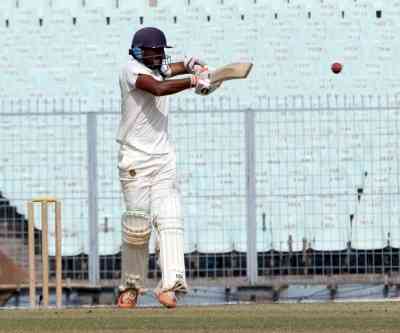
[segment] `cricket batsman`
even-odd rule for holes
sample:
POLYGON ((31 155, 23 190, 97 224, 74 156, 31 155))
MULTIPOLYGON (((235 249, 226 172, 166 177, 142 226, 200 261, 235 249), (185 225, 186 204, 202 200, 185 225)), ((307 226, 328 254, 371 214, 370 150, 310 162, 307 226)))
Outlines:
POLYGON ((211 84, 207 76, 205 63, 196 57, 188 57, 182 62, 170 63, 165 54, 165 48, 169 48, 164 33, 157 28, 147 27, 135 32, 129 53, 130 59, 121 71, 119 79, 121 95, 121 118, 116 141, 120 144, 118 165, 120 182, 126 208, 122 216, 122 240, 121 281, 117 303, 120 308, 132 308, 136 306, 139 297, 145 290, 145 283, 147 275, 149 251, 149 240, 153 229, 156 233, 158 258, 163 277, 154 292, 160 304, 170 308, 176 307, 177 295, 187 293, 188 288, 185 277, 183 223, 180 195, 177 186, 176 163, 175 149, 168 136, 168 95, 194 88, 195 92, 202 95, 209 94, 219 86, 211 84), (170 79, 181 74, 190 74, 189 78, 170 79))

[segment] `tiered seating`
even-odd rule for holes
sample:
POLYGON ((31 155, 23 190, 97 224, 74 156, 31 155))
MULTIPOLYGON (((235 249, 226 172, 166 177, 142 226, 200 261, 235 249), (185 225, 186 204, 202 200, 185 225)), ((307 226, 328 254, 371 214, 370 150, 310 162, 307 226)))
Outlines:
MULTIPOLYGON (((399 84, 392 73, 398 69, 392 64, 398 52, 395 21, 376 18, 376 10, 381 5, 366 1, 349 4, 345 3, 312 3, 303 1, 277 2, 251 1, 245 2, 231 1, 219 2, 205 6, 194 1, 189 5, 185 2, 176 10, 165 4, 152 7, 145 3, 132 4, 122 0, 118 9, 115 1, 87 1, 85 8, 79 8, 78 2, 67 5, 55 1, 52 7, 9 9, 9 27, 6 31, 4 41, 9 51, 18 55, 5 61, 11 63, 4 80, 14 79, 16 86, 23 85, 35 96, 46 91, 48 95, 80 94, 91 97, 95 108, 98 95, 119 96, 116 79, 119 68, 127 58, 126 53, 134 31, 141 26, 139 18, 143 17, 143 26, 154 25, 164 28, 171 44, 177 47, 169 52, 176 59, 181 59, 186 54, 197 54, 207 59, 212 67, 231 61, 254 61, 256 65, 251 77, 247 82, 230 83, 216 94, 225 97, 240 93, 247 96, 249 102, 261 95, 324 94, 329 90, 340 94, 352 89, 353 93, 372 92, 377 88, 370 83, 375 81, 387 91, 393 91, 399 84), (15 67, 21 58, 33 65, 28 78, 17 73, 15 67), (340 76, 333 76, 329 68, 333 61, 342 61, 346 68, 340 76), (40 57, 25 58, 28 42, 27 35, 40 57), (72 27, 72 17, 76 17, 76 25, 72 27), (20 41, 16 44, 14 39, 21 35, 20 41), (365 35, 372 43, 365 44, 365 35), (61 57, 66 60, 62 63, 56 61, 61 57), (43 26, 39 28, 39 17, 43 26), (24 29, 32 33, 23 34, 24 29), (81 82, 92 82, 83 86, 81 82), (99 72, 93 68, 103 68, 99 72), (206 38, 193 38, 202 35, 206 38)), ((388 10, 393 12, 397 7, 391 6, 388 10)), ((18 94, 17 87, 11 93, 18 94)))

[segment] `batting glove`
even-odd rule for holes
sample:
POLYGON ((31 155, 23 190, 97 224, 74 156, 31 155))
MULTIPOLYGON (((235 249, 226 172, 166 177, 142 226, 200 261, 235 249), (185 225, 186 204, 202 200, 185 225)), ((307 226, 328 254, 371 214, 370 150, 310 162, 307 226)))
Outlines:
POLYGON ((188 73, 192 74, 196 72, 197 66, 205 67, 206 66, 205 62, 196 57, 185 57, 184 62, 184 66, 186 69, 188 73))
POLYGON ((211 86, 210 79, 209 81, 208 77, 199 75, 193 75, 191 78, 191 86, 195 88, 195 93, 198 94, 203 95, 207 95, 211 86))

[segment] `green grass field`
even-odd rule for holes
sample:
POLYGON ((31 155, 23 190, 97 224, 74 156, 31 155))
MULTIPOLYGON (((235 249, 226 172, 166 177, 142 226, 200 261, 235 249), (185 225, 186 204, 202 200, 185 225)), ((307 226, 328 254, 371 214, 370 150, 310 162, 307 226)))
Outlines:
POLYGON ((186 307, 171 310, 159 308, 141 308, 134 310, 120 310, 113 308, 89 308, 54 310, 0 310, 0 332, 140 332, 214 332, 272 332, 276 333, 287 332, 349 333, 358 332, 363 333, 400 332, 400 303, 394 302, 378 303, 347 303, 311 304, 275 304, 186 307))

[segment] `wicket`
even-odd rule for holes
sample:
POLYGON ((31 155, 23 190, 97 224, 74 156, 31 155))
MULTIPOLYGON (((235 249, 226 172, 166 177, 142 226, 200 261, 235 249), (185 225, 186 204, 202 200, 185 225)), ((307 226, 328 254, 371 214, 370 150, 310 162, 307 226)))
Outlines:
POLYGON ((43 306, 47 307, 49 304, 49 273, 48 220, 48 204, 54 204, 55 220, 55 247, 56 269, 56 306, 61 308, 62 300, 62 266, 61 233, 61 204, 55 197, 43 197, 41 198, 34 198, 28 202, 28 247, 29 269, 29 292, 30 304, 32 308, 36 307, 36 287, 35 264, 35 248, 34 207, 36 203, 39 203, 41 207, 42 244, 42 270, 43 274, 42 281, 42 286, 43 306))

